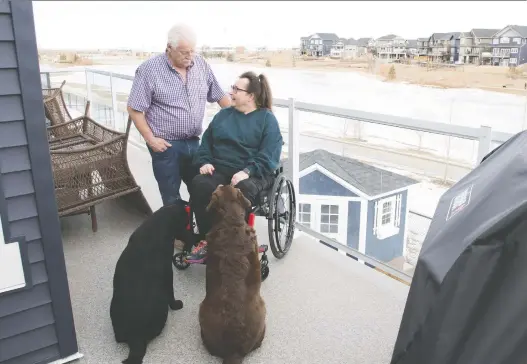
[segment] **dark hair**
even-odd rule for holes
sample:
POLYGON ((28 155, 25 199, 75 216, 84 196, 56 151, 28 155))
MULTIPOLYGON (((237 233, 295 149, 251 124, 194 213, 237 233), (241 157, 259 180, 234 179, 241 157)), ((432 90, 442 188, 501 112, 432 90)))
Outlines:
POLYGON ((250 71, 242 74, 239 78, 245 78, 249 80, 247 91, 248 92, 254 95, 257 108, 266 108, 270 110, 272 109, 272 95, 268 80, 262 73, 258 77, 254 72, 250 71))

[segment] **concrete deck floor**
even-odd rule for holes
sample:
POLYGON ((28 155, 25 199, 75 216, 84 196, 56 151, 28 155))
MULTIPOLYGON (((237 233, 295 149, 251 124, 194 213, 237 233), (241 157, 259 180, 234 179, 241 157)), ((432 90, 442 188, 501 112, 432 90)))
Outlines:
MULTIPOLYGON (((277 364, 339 363, 384 364, 389 362, 409 287, 326 247, 304 234, 298 233, 289 254, 279 262, 270 253, 270 275, 262 285, 262 294, 267 306, 267 333, 262 347, 246 358, 246 364, 268 363, 277 364)), ((109 201, 97 206, 99 232, 92 233, 88 216, 82 215, 62 219, 63 240, 77 335, 81 353, 85 355, 78 363, 89 364, 120 363, 128 353, 126 345, 115 343, 109 313, 109 307, 112 294, 112 281, 115 264, 133 230, 139 225, 144 217, 138 213, 128 210, 118 201, 109 201)), ((195 265, 184 271, 173 270, 176 296, 185 302, 182 311, 170 312, 166 326, 160 337, 150 343, 144 364, 184 363, 222 363, 219 359, 209 355, 202 345, 198 320, 198 307, 204 297, 205 267, 195 265)), ((153 208, 157 209, 161 203, 152 174, 148 154, 143 150, 130 146, 128 154, 131 168, 153 208)), ((266 220, 258 220, 257 227, 260 243, 268 243, 266 220)))

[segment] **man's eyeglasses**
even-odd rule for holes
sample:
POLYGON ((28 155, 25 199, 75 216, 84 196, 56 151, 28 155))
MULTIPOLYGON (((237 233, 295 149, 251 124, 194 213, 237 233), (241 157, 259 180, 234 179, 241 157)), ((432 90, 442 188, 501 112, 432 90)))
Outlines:
POLYGON ((242 89, 236 86, 237 85, 232 85, 231 88, 233 92, 233 93, 237 93, 238 91, 242 91, 248 93, 249 93, 249 91, 244 89, 242 89))

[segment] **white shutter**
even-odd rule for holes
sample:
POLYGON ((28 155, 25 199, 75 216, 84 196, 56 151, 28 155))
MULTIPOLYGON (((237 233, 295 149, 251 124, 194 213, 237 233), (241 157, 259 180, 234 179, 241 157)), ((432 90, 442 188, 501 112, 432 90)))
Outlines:
POLYGON ((379 225, 379 221, 378 221, 380 213, 379 215, 378 212, 378 201, 376 201, 374 205, 374 213, 373 230, 373 234, 375 235, 377 234, 377 230, 379 225))
POLYGON ((400 225, 400 221, 402 205, 401 201, 402 197, 401 193, 400 195, 399 193, 396 198, 396 202, 395 211, 396 215, 394 227, 399 227, 400 225))

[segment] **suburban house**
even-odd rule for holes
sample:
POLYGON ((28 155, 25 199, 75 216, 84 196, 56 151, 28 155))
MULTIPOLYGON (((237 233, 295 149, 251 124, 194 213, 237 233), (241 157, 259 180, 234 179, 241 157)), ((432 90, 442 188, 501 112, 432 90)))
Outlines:
POLYGON ((357 56, 360 57, 367 54, 371 52, 372 46, 373 38, 359 38, 357 41, 357 56))
POLYGON ((418 54, 420 61, 424 61, 428 60, 428 42, 429 38, 418 38, 417 41, 418 54))
POLYGON ((407 41, 403 38, 394 34, 390 34, 376 39, 376 45, 375 45, 378 57, 382 59, 396 60, 397 59, 406 58, 406 53, 407 41))
POLYGON ((460 52, 459 61, 466 64, 471 64, 482 65, 491 64, 492 52, 491 46, 493 35, 497 33, 500 29, 473 29, 469 32, 460 33, 460 52))
POLYGON ((527 26, 510 25, 497 32, 492 37, 492 42, 491 46, 492 50, 492 64, 502 66, 515 66, 527 63, 527 26))
POLYGON ((308 43, 309 37, 301 37, 300 48, 300 54, 303 55, 307 55, 308 47, 308 43))
POLYGON ((429 61, 438 63, 449 62, 457 62, 459 54, 459 48, 458 48, 460 36, 461 32, 452 32, 448 33, 434 33, 429 37, 428 42, 428 57, 429 61))
POLYGON ((459 59, 460 38, 460 32, 455 32, 457 33, 453 33, 452 37, 450 40, 450 50, 451 50, 449 62, 452 63, 458 63, 459 59))
POLYGON ((341 58, 344 47, 347 41, 348 40, 344 38, 340 38, 336 44, 332 45, 330 52, 330 57, 333 58, 341 58))
POLYGON ((413 58, 413 57, 417 57, 419 53, 419 49, 417 44, 417 40, 407 40, 406 49, 406 55, 413 58))
POLYGON ((339 38, 336 34, 332 33, 316 33, 308 37, 301 37, 301 54, 306 54, 311 56, 320 57, 329 56, 331 52, 331 47, 339 42, 339 38))
POLYGON ((362 253, 385 262, 405 256, 407 231, 406 226, 408 211, 408 188, 418 182, 407 177, 372 166, 351 158, 341 156, 320 149, 300 154, 299 182, 297 221, 362 253))
POLYGON ((339 42, 332 47, 330 55, 331 58, 344 59, 352 59, 358 57, 358 50, 357 41, 352 38, 347 39, 341 38, 339 42))

